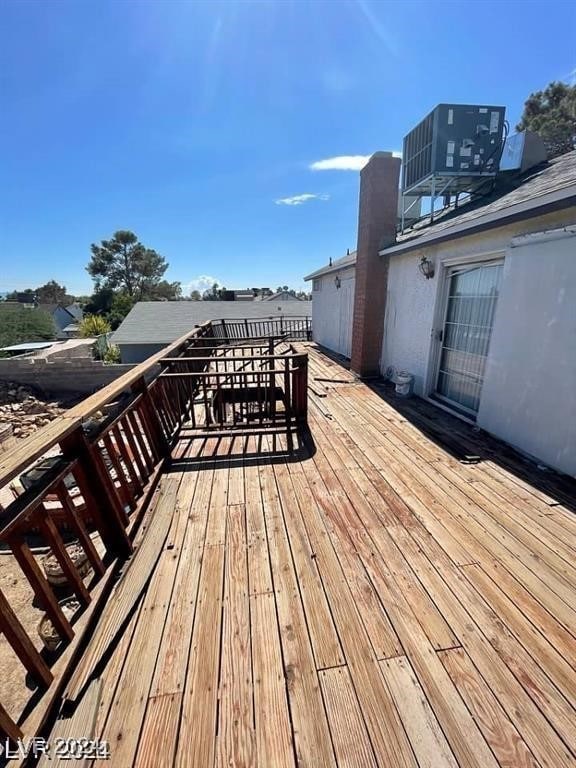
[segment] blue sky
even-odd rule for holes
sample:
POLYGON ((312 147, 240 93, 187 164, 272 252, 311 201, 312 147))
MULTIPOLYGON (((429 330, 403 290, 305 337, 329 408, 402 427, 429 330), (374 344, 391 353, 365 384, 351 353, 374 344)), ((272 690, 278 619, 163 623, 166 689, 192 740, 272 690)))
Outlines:
POLYGON ((212 276, 228 287, 302 285, 302 276, 356 244, 358 171, 311 169, 314 162, 342 156, 368 155, 379 149, 401 150, 403 135, 438 102, 504 104, 511 124, 516 123, 527 95, 555 78, 573 81, 576 74, 576 5, 566 2, 389 2, 369 0, 278 0, 210 2, 71 0, 0 0, 0 291, 36 285, 54 277, 74 292, 91 292, 91 282, 85 270, 91 243, 110 236, 115 229, 133 229, 144 243, 162 253, 171 264, 166 277, 192 287, 201 275, 212 276))

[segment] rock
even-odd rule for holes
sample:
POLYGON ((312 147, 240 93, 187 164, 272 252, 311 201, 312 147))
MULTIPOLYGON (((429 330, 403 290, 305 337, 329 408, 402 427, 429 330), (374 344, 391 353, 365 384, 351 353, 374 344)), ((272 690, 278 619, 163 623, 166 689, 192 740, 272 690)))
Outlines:
POLYGON ((12 426, 12 434, 17 438, 22 439, 32 434, 37 430, 47 425, 65 411, 58 403, 53 401, 47 402, 33 388, 26 385, 9 382, 0 382, 0 421, 12 426))

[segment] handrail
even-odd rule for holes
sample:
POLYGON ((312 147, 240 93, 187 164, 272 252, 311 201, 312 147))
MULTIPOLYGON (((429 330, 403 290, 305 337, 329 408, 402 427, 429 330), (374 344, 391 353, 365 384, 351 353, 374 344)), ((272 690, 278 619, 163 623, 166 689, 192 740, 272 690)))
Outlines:
POLYGON ((88 418, 114 399, 147 374, 166 356, 173 353, 210 326, 209 321, 182 336, 174 342, 121 376, 110 384, 87 398, 4 454, 0 456, 0 488, 17 476, 36 459, 44 454, 70 434, 88 418))

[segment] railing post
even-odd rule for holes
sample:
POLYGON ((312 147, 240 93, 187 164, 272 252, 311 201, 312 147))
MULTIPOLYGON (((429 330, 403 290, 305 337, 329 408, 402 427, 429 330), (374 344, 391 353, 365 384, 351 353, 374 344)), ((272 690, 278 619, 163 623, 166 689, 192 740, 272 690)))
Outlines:
POLYGON ((297 420, 304 423, 307 421, 308 403, 307 383, 308 375, 308 357, 306 353, 295 358, 295 372, 294 393, 295 409, 297 420))
POLYGON ((138 394, 142 396, 142 412, 152 441, 158 456, 163 457, 167 456, 169 452, 169 447, 165 437, 163 429, 149 392, 147 384, 143 376, 134 382, 131 389, 134 394, 138 394))
POLYGON ((81 426, 61 441, 61 446, 64 456, 71 459, 77 458, 76 471, 83 496, 86 490, 90 496, 86 500, 87 506, 91 503, 95 517, 102 526, 101 535, 108 550, 121 556, 126 557, 130 555, 133 548, 127 534, 123 520, 126 515, 123 509, 114 484, 111 478, 107 473, 97 446, 90 446, 83 432, 81 426))

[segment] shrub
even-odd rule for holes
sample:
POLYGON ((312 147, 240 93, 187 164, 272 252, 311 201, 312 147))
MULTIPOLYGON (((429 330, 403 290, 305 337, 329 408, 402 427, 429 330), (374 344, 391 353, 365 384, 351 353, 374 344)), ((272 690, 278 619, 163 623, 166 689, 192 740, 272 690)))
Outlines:
POLYGON ((103 359, 105 363, 110 364, 116 364, 121 362, 120 350, 118 346, 114 344, 110 344, 104 354, 103 359))
POLYGON ((80 323, 80 336, 86 338, 95 337, 110 333, 111 329, 110 325, 106 319, 98 315, 86 315, 80 323))

